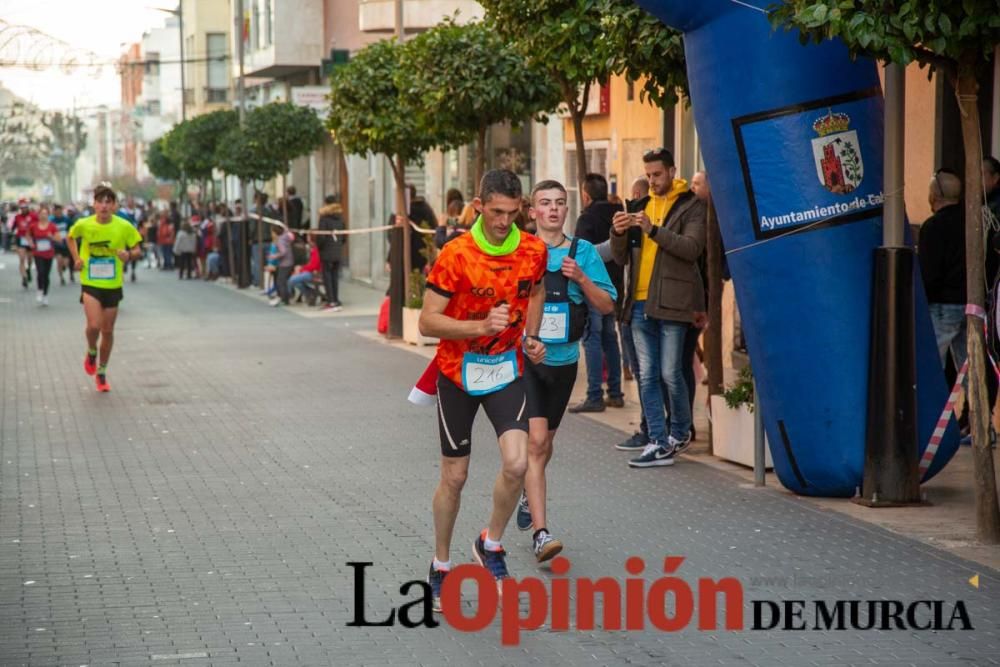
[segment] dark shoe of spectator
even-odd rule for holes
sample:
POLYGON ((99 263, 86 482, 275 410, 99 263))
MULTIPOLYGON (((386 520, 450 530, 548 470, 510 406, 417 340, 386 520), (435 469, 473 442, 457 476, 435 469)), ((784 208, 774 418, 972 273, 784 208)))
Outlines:
POLYGON ((609 397, 604 400, 605 406, 615 408, 623 408, 625 404, 623 397, 609 397))
POLYGON ((631 437, 624 441, 615 445, 615 449, 622 451, 640 451, 644 449, 648 443, 648 437, 641 432, 635 432, 631 437))
POLYGON ((605 405, 603 401, 588 401, 586 400, 568 408, 569 413, 596 413, 605 411, 605 405))
POLYGON ((317 297, 314 295, 309 295, 311 296, 307 297, 306 302, 309 307, 313 307, 316 305, 317 297))
POLYGON ((630 381, 634 380, 634 376, 631 369, 627 365, 623 367, 623 376, 625 381, 630 381))

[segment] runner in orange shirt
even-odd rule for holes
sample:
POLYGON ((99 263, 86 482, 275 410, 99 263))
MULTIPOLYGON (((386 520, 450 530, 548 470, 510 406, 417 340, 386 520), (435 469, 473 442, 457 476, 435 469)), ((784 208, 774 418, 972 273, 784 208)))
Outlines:
POLYGON ((450 551, 452 535, 469 466, 473 420, 482 405, 497 435, 502 465, 494 485, 492 513, 488 525, 473 542, 473 556, 499 582, 509 575, 500 541, 519 499, 527 466, 528 425, 523 377, 525 356, 539 364, 545 356, 545 346, 538 337, 545 297, 546 247, 537 237, 519 231, 514 224, 522 196, 520 179, 509 170, 492 170, 483 175, 479 195, 472 203, 481 215, 470 231, 445 245, 429 276, 419 326, 424 335, 440 338, 436 359, 440 371, 437 383, 439 425, 442 453, 440 482, 434 495, 435 553, 428 576, 435 611, 440 611, 440 593, 443 580, 451 568, 450 551))

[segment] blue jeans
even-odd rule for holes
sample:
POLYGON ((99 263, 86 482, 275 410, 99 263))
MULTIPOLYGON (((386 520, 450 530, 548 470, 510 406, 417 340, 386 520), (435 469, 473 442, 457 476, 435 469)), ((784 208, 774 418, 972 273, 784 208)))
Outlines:
POLYGON ((589 318, 589 327, 582 340, 587 372, 587 393, 586 398, 588 402, 603 402, 602 382, 604 364, 606 360, 608 373, 607 385, 609 398, 622 398, 621 379, 621 354, 618 343, 614 313, 603 315, 588 304, 589 318))
POLYGON ((219 252, 215 252, 213 251, 207 255, 206 261, 207 263, 207 270, 210 275, 216 276, 220 275, 221 261, 221 256, 219 252))
POLYGON ((637 301, 633 306, 631 323, 640 370, 638 378, 641 401, 648 426, 650 441, 666 446, 668 434, 678 441, 688 440, 692 418, 687 384, 684 378, 684 345, 690 324, 684 322, 654 319, 644 316, 645 301, 637 301), (670 414, 670 434, 666 432, 667 424, 664 412, 660 407, 664 402, 663 385, 667 392, 666 400, 670 414))
POLYGON ((288 281, 288 291, 291 295, 297 288, 302 294, 304 298, 315 293, 311 285, 312 279, 312 272, 305 272, 301 272, 291 277, 288 281))
POLYGON ((952 304, 930 303, 929 308, 935 334, 940 360, 943 368, 946 364, 947 354, 950 347, 956 371, 960 370, 967 357, 967 325, 965 315, 965 306, 961 304, 952 304))

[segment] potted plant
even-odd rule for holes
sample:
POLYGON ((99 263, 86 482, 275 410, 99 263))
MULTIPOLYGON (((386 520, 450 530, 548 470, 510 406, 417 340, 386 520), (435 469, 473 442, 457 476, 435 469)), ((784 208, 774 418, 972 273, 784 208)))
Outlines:
MULTIPOLYGON (((722 395, 712 395, 710 402, 712 427, 713 451, 714 455, 726 460, 750 467, 754 465, 754 389, 752 368, 748 365, 740 369, 736 382, 728 386, 722 395)), ((773 467, 769 450, 769 445, 765 438, 765 468, 773 467)))
POLYGON ((438 339, 421 335, 419 329, 419 318, 423 303, 423 296, 426 285, 426 279, 424 275, 418 268, 410 273, 409 290, 405 300, 403 311, 403 340, 408 343, 416 345, 437 345, 438 339))

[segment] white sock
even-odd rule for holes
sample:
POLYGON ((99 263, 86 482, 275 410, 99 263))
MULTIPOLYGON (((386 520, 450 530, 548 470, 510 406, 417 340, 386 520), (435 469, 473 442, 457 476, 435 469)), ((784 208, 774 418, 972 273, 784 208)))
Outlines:
POLYGON ((433 562, 433 569, 440 571, 449 571, 452 569, 453 565, 451 560, 444 562, 439 561, 435 556, 433 562))
POLYGON ((487 551, 497 551, 501 550, 501 542, 490 539, 488 532, 484 540, 484 546, 487 551))

